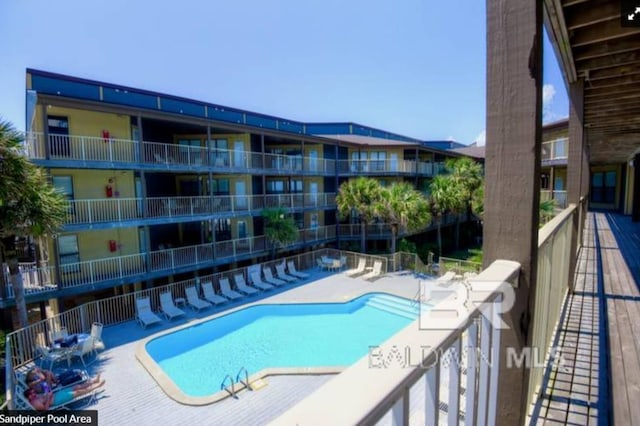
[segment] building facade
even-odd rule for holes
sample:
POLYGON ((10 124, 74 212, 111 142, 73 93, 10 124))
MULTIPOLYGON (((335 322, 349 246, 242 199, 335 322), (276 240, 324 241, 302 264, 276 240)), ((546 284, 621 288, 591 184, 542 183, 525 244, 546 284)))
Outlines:
MULTIPOLYGON (((299 239, 285 251, 306 250, 360 240, 360 227, 354 217, 341 222, 336 215, 335 197, 341 183, 356 176, 371 176, 384 185, 403 180, 411 181, 420 189, 426 189, 432 177, 444 170, 444 160, 460 155, 427 146, 419 140, 352 123, 304 123, 173 96, 34 70, 27 70, 27 152, 31 161, 47 170, 54 185, 68 198, 70 208, 63 228, 57 238, 43 242, 38 259, 25 259, 23 276, 28 303, 50 301, 55 312, 85 301, 252 263, 269 254, 261 213, 265 208, 282 207, 293 217, 299 229, 299 239)), ((369 226, 366 238, 377 248, 391 237, 390 226, 380 223, 369 226)), ((12 305, 11 290, 8 286, 2 300, 4 307, 12 305)))

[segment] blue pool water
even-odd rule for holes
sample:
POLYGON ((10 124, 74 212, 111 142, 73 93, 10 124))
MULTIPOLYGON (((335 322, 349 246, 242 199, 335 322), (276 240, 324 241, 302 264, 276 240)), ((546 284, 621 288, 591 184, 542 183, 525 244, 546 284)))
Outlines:
POLYGON ((146 349, 151 357, 185 394, 191 396, 207 396, 219 391, 224 377, 229 373, 234 379, 242 366, 252 375, 266 368, 287 367, 346 367, 367 354, 370 346, 379 345, 401 329, 417 318, 417 309, 409 300, 386 294, 370 293, 346 303, 266 305, 257 305, 187 328, 153 339, 146 344, 146 349))

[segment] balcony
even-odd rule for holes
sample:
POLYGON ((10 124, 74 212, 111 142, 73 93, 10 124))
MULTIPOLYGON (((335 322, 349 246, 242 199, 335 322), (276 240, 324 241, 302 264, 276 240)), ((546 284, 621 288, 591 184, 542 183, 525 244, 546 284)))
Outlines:
POLYGON ((555 140, 542 143, 541 159, 543 166, 562 165, 566 165, 568 158, 568 138, 560 138, 555 140))
POLYGON ((213 215, 228 216, 254 214, 259 214, 264 208, 279 207, 292 210, 301 209, 323 209, 335 207, 335 193, 300 193, 295 194, 232 196, 161 197, 139 198, 119 198, 71 200, 65 220, 66 229, 84 228, 83 224, 88 225, 92 228, 100 228, 101 223, 111 226, 115 222, 127 227, 126 221, 141 221, 166 223, 166 219, 186 220, 205 220, 213 215))
MULTIPOLYGON (((77 288, 83 288, 79 291, 87 291, 86 287, 98 288, 133 282, 230 262, 244 257, 248 258, 266 254, 270 248, 264 236, 260 236, 182 247, 153 251, 146 254, 142 253, 92 260, 70 264, 61 265, 57 271, 55 266, 38 267, 34 264, 21 264, 20 269, 26 296, 77 288), (58 272, 60 282, 56 279, 58 272)), ((319 244, 335 239, 335 226, 323 226, 300 230, 298 240, 287 248, 311 244, 319 244)), ((12 300, 13 296, 11 285, 7 284, 7 298, 12 300)), ((9 283, 8 272, 5 267, 5 282, 9 283)))
POLYGON ((194 170, 245 174, 249 173, 319 175, 335 175, 335 161, 314 157, 291 156, 243 151, 214 149, 144 141, 140 143, 134 140, 73 135, 48 135, 48 141, 43 133, 31 132, 26 137, 26 153, 33 160, 47 160, 47 166, 66 165, 73 162, 78 167, 103 168, 119 167, 124 168, 137 168, 142 164, 144 169, 190 171, 194 170))
POLYGON ((357 176, 362 175, 371 176, 382 175, 413 176, 417 175, 426 176, 433 176, 440 173, 444 170, 444 163, 422 162, 411 160, 385 159, 387 160, 338 160, 338 172, 342 175, 352 175, 357 176))

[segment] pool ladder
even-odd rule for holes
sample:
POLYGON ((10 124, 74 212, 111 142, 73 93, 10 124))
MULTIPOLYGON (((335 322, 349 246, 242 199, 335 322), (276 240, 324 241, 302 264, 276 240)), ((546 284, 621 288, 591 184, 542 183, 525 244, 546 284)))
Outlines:
POLYGON ((248 390, 253 390, 250 385, 249 381, 249 377, 247 369, 245 367, 241 367, 236 376, 235 382, 231 375, 227 374, 224 378, 221 384, 221 390, 226 390, 234 399, 238 399, 238 397, 235 388, 236 383, 241 383, 245 385, 248 390), (241 381, 241 376, 244 371, 244 377, 245 381, 241 381), (229 381, 231 386, 224 386, 229 381))

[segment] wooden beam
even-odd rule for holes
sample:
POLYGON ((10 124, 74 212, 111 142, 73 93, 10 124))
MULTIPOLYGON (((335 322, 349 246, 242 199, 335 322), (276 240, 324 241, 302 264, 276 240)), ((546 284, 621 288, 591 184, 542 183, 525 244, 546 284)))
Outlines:
POLYGON ((618 2, 608 2, 597 7, 592 6, 572 9, 569 13, 566 14, 566 24, 568 29, 571 30, 588 26, 598 23, 615 19, 619 20, 620 14, 620 6, 618 2))
POLYGON ((576 62, 599 57, 606 56, 613 54, 622 53, 638 49, 640 45, 640 35, 631 35, 633 36, 626 37, 622 39, 610 40, 597 44, 578 47, 574 48, 574 58, 576 62))
POLYGON ((640 65, 640 45, 636 49, 625 53, 613 54, 606 56, 584 60, 576 64, 577 70, 589 70, 590 73, 593 70, 609 68, 630 66, 631 67, 640 65))
POLYGON ((574 30, 574 35, 571 39, 571 44, 573 48, 620 38, 623 38, 631 35, 640 33, 640 28, 633 28, 621 27, 619 20, 607 21, 598 23, 585 28, 574 30))
POLYGON ((485 174, 484 265, 488 265, 497 259, 518 261, 522 267, 514 304, 505 319, 510 328, 502 330, 498 393, 493 396, 497 402, 497 418, 486 420, 490 424, 507 425, 524 424, 529 405, 528 395, 529 369, 506 366, 506 347, 520 349, 528 345, 534 323, 537 267, 537 244, 539 209, 539 177, 541 158, 542 18, 542 2, 534 0, 487 0, 487 101, 486 106, 487 126, 486 163, 485 174), (513 185, 517 185, 518 191, 512 191, 513 185))
POLYGON ((596 108, 590 109, 585 115, 585 117, 590 118, 597 118, 601 117, 605 118, 610 117, 615 114, 616 117, 627 116, 632 117, 640 115, 640 102, 638 102, 638 105, 631 107, 620 107, 596 108))
MULTIPOLYGON (((629 66, 622 69, 604 69, 596 70, 589 72, 588 79, 585 75, 585 84, 588 83, 587 86, 592 86, 596 83, 600 83, 600 80, 604 80, 622 78, 629 76, 632 76, 640 74, 640 67, 636 66, 629 66)), ((607 84, 606 81, 601 84, 607 84)))
POLYGON ((585 107, 601 107, 623 105, 634 105, 638 100, 634 98, 624 99, 618 99, 617 97, 611 96, 611 97, 604 99, 597 98, 593 99, 585 99, 585 107))
POLYGON ((627 84, 621 84, 621 85, 609 88, 591 88, 585 89, 585 99, 596 98, 604 96, 607 97, 614 96, 621 94, 627 94, 636 92, 640 93, 640 86, 636 83, 631 83, 627 84))

